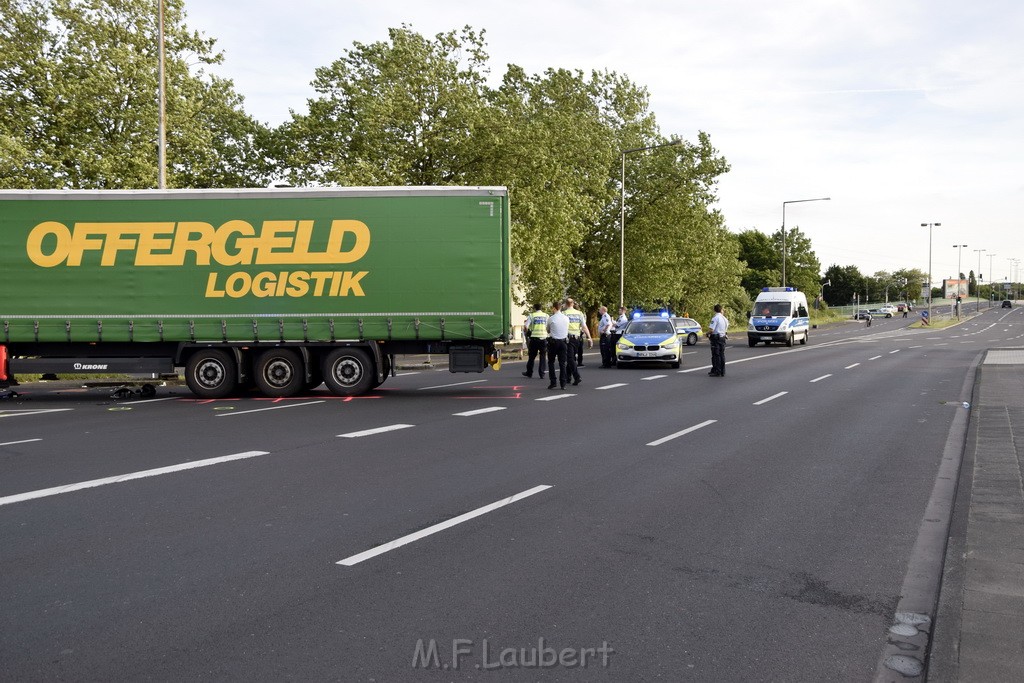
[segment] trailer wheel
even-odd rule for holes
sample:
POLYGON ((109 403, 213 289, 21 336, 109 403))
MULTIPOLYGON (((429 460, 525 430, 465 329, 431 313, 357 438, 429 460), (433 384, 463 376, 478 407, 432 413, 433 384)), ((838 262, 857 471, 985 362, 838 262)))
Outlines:
POLYGON ((235 361, 231 354, 223 350, 217 349, 199 349, 189 357, 185 375, 186 383, 191 392, 201 398, 217 399, 226 397, 234 391, 237 383, 237 369, 235 361))
POLYGON ((327 354, 323 361, 322 370, 325 384, 332 393, 339 396, 355 396, 364 394, 372 388, 375 381, 375 370, 370 356, 365 349, 354 347, 345 347, 336 349, 327 354))
POLYGON ((305 382, 305 372, 302 360, 299 354, 292 349, 284 348, 274 348, 265 351, 258 355, 254 367, 254 378, 257 386, 264 395, 271 397, 288 397, 296 395, 303 389, 305 382))

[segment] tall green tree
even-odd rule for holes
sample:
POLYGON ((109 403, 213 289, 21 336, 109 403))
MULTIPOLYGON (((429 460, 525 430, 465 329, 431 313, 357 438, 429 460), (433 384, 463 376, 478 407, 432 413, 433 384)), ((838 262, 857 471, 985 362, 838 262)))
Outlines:
POLYGON ((851 304, 855 293, 863 293, 865 289, 865 277, 855 265, 841 266, 833 264, 825 271, 823 279, 832 283, 823 289, 823 296, 828 306, 845 306, 851 304))
MULTIPOLYGON (((158 74, 157 4, 150 0, 0 0, 0 157, 0 186, 11 188, 153 188, 157 181, 158 74)), ((221 61, 221 55, 213 51, 214 41, 186 28, 182 0, 165 0, 168 185, 182 187, 248 186, 266 184, 270 169, 260 148, 267 130, 242 111, 242 100, 229 81, 204 73, 203 67, 221 61)))
MULTIPOLYGON (((661 142, 645 91, 619 74, 551 68, 539 75, 510 64, 497 87, 489 88, 484 34, 468 27, 427 38, 405 26, 389 31, 388 40, 369 44, 356 43, 329 66, 317 69, 308 114, 296 114, 274 133, 274 147, 281 173, 297 184, 506 185, 512 198, 512 259, 519 302, 549 300, 569 293, 589 306, 617 302, 619 265, 619 155, 621 150, 661 142)), ((680 298, 709 290, 727 289, 738 281, 735 246, 723 229, 721 216, 712 210, 715 179, 728 168, 704 135, 673 153, 648 155, 629 164, 627 284, 631 300, 680 298)))
POLYGON ((739 246, 739 257, 746 265, 742 279, 742 286, 752 299, 763 287, 778 286, 781 282, 781 256, 771 238, 766 234, 754 229, 750 229, 739 232, 736 236, 739 246))
MULTIPOLYGON (((785 237, 786 257, 786 285, 795 287, 799 290, 813 296, 817 294, 821 278, 821 264, 813 250, 811 240, 797 227, 788 229, 785 237)), ((781 256, 783 247, 783 237, 781 228, 772 235, 773 246, 781 256)))

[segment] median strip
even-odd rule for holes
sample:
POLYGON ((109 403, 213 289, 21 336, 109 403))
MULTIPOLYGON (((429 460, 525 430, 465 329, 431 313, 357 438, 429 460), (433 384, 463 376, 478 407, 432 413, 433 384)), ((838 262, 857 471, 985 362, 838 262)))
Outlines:
POLYGON ((241 453, 189 462, 158 468, 54 487, 0 498, 0 506, 65 493, 144 478, 191 469, 195 469, 237 460, 266 455, 270 452, 258 451, 249 451, 241 453))
POLYGON ((336 562, 336 564, 351 566, 450 528, 469 520, 513 503, 550 488, 550 485, 540 485, 533 488, 511 496, 429 527, 336 562))

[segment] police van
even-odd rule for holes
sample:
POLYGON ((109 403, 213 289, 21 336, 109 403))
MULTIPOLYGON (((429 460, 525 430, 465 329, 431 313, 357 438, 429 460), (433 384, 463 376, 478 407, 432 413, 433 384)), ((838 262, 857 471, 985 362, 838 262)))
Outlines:
POLYGON ((748 323, 747 333, 749 346, 753 347, 761 341, 767 345, 773 342, 783 343, 792 347, 797 339, 802 345, 807 343, 810 327, 808 306, 806 296, 792 287, 765 287, 757 296, 748 323))

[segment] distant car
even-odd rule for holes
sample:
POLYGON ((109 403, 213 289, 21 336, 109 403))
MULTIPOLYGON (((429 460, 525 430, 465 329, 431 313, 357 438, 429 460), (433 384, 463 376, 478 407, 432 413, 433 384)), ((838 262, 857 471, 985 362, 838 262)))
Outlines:
POLYGON ((682 339, 676 332, 676 328, 668 318, 649 316, 641 316, 630 321, 616 344, 615 352, 618 369, 635 362, 654 362, 667 363, 674 368, 679 368, 681 364, 682 346, 682 339))
POLYGON ((902 302, 895 305, 898 312, 902 312, 907 309, 907 304, 906 304, 902 302))
POLYGON ((882 308, 870 309, 867 311, 860 312, 870 314, 871 317, 876 318, 892 318, 895 312, 895 308, 882 308))
POLYGON ((1007 299, 1002 301, 1001 307, 1004 308, 1012 308, 1012 304, 1011 300, 1007 299))
POLYGON ((896 306, 890 304, 886 304, 878 308, 877 310, 887 317, 893 317, 891 316, 899 311, 896 306))
POLYGON ((688 345, 695 345, 697 342, 702 331, 701 325, 696 321, 690 318, 675 317, 671 319, 677 334, 688 345))

